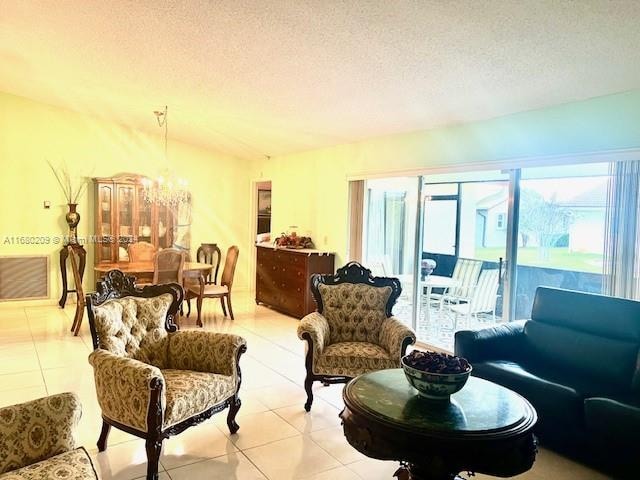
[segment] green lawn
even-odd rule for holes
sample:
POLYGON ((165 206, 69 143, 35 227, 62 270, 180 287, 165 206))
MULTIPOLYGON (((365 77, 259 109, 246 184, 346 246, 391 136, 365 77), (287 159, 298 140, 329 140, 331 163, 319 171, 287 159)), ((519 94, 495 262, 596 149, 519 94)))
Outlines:
MULTIPOLYGON (((566 247, 558 248, 548 248, 548 259, 543 258, 540 249, 536 247, 518 248, 518 264, 523 265, 566 270, 596 273, 602 273, 603 256, 599 254, 572 252, 566 247)), ((504 249, 496 248, 477 248, 474 258, 490 261, 497 261, 500 256, 505 257, 504 249)))

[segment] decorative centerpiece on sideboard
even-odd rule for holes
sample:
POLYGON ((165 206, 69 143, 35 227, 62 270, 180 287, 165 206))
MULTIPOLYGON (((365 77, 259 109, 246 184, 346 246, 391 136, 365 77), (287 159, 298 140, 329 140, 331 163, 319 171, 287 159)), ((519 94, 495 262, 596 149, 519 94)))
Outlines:
POLYGON ((313 249, 314 245, 310 237, 302 236, 298 236, 295 230, 288 234, 283 233, 275 239, 274 244, 278 247, 294 249, 313 249))
POLYGON ((275 247, 269 243, 256 245, 256 303, 262 303, 289 315, 300 318, 316 310, 316 305, 310 290, 310 276, 315 273, 322 274, 333 274, 335 254, 307 248, 295 248, 275 247))

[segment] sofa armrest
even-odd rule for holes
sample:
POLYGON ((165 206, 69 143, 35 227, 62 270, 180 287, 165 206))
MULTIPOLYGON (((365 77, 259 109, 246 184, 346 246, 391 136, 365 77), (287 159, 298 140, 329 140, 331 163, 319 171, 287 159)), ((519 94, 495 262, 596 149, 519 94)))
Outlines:
POLYGON ((471 362, 471 363, 493 359, 519 359, 522 355, 522 350, 524 346, 524 326, 526 321, 522 320, 503 324, 488 328, 473 330, 462 330, 455 333, 455 354, 465 358, 471 362))
POLYGON ((112 420, 140 431, 147 432, 162 425, 162 420, 166 406, 164 385, 165 381, 159 368, 130 358, 119 356, 105 350, 97 349, 89 355, 89 362, 94 370, 95 383, 98 402, 102 410, 103 415, 112 420))
POLYGON ((314 358, 318 358, 324 349, 329 344, 330 336, 330 332, 329 325, 325 317, 317 312, 312 312, 301 319, 297 329, 297 335, 302 340, 312 340, 314 358))
POLYGON ((168 358, 170 368, 220 374, 230 376, 238 376, 238 362, 240 355, 246 351, 246 340, 238 335, 197 330, 179 331, 169 335, 168 358))
POLYGON ((399 360, 405 353, 406 347, 415 343, 416 339, 415 332, 393 316, 383 320, 379 336, 379 345, 386 349, 393 359, 399 360))
POLYGON ((6 407, 0 409, 0 474, 30 465, 76 448, 74 432, 81 417, 81 405, 76 393, 62 393, 19 404, 6 407))

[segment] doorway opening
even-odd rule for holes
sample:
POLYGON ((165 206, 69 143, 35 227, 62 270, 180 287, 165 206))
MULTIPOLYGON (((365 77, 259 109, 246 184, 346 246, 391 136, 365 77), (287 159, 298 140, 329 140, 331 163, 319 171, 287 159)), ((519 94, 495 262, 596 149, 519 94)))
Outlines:
POLYGON ((256 243, 270 242, 271 238, 271 181, 264 181, 262 182, 256 182, 256 199, 257 203, 256 210, 256 224, 255 239, 256 243))

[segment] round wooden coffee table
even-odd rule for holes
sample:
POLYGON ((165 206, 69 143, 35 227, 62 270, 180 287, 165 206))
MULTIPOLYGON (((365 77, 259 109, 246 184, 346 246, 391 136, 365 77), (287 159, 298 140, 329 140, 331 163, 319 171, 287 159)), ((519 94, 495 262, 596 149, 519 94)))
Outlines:
POLYGON ((536 457, 536 442, 532 429, 537 420, 536 412, 529 402, 515 392, 483 379, 471 377, 461 391, 451 396, 451 400, 443 402, 428 400, 418 396, 417 391, 409 385, 401 369, 389 369, 365 374, 350 381, 343 392, 345 407, 341 414, 345 436, 351 445, 366 456, 383 460, 394 460, 402 462, 411 480, 449 480, 457 478, 458 473, 468 471, 503 477, 514 476, 530 469, 536 457))

